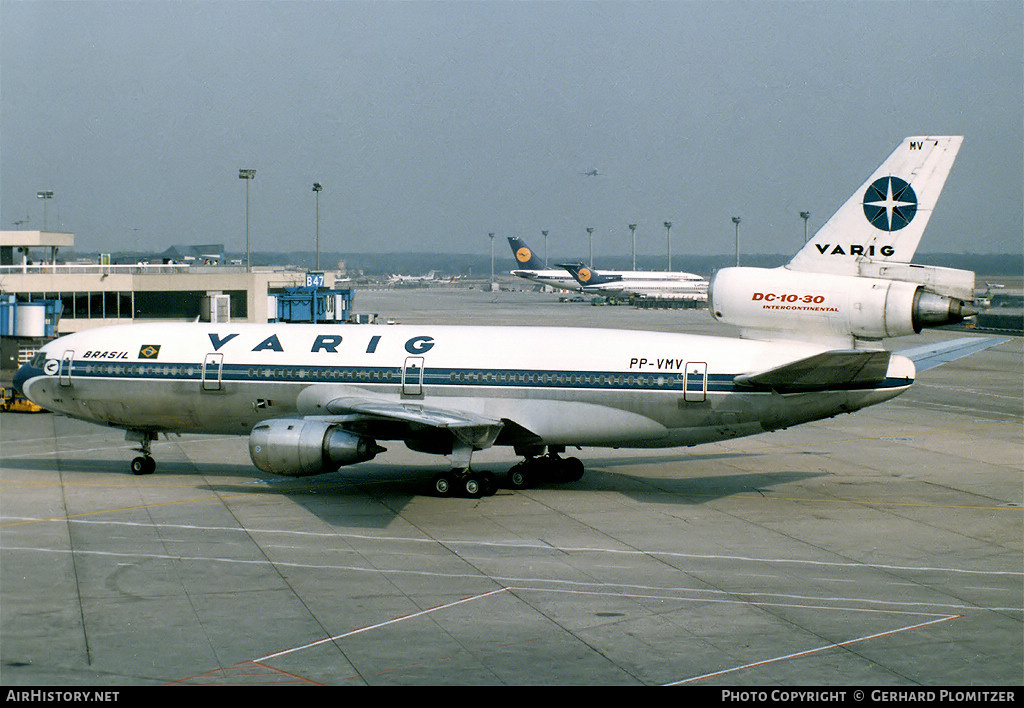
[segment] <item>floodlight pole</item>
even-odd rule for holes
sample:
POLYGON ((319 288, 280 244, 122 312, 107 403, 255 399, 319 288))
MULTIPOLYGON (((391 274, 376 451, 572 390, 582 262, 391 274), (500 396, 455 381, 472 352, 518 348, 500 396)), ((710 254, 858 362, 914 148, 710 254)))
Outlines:
POLYGON ((490 231, 489 236, 491 247, 491 272, 490 289, 492 292, 495 280, 495 269, 494 246, 494 240, 495 234, 490 231))
POLYGON ((667 251, 667 270, 671 271, 672 268, 671 263, 672 254, 671 243, 671 238, 670 233, 672 225, 672 221, 665 221, 664 225, 666 229, 667 251))
POLYGON ((736 264, 737 268, 740 264, 739 247, 739 240, 738 233, 739 225, 741 221, 741 217, 732 217, 732 221, 735 225, 735 250, 736 264))
POLYGON ((48 201, 54 197, 54 192, 50 190, 37 191, 37 198, 43 200, 44 208, 44 231, 48 231, 47 218, 47 207, 48 201))
POLYGON ((246 265, 247 271, 251 271, 251 258, 249 228, 249 183, 255 176, 256 170, 252 169, 239 169, 239 178, 246 181, 246 265))
POLYGON ((319 194, 323 189, 321 183, 315 182, 312 186, 312 190, 315 194, 316 212, 316 271, 320 271, 320 256, 319 233, 319 194))
POLYGON ((632 268, 635 272, 636 268, 636 232, 637 224, 629 224, 628 227, 630 229, 632 237, 632 268))
POLYGON ((801 211, 799 214, 804 222, 804 243, 808 242, 808 220, 810 216, 810 211, 801 211))

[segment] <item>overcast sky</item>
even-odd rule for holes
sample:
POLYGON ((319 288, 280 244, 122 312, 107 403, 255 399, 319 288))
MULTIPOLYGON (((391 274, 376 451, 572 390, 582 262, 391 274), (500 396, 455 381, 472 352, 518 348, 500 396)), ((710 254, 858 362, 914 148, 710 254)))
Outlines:
POLYGON ((315 241, 314 181, 320 182, 320 247, 326 251, 423 251, 488 254, 488 232, 540 242, 547 228, 552 255, 586 257, 588 226, 595 229, 595 255, 630 252, 628 224, 636 222, 640 253, 663 253, 666 220, 671 220, 674 253, 731 253, 734 216, 740 216, 744 252, 790 253, 804 241, 799 211, 811 210, 811 231, 825 220, 908 134, 963 134, 965 141, 920 249, 927 252, 1021 252, 1024 155, 1024 13, 1021 1, 775 2, 326 2, 0 0, 0 228, 42 229, 45 215, 38 190, 54 190, 46 215, 48 229, 73 232, 78 250, 104 251, 216 242, 245 251, 245 185, 238 168, 256 169, 250 188, 250 233, 252 250, 313 250, 315 241))

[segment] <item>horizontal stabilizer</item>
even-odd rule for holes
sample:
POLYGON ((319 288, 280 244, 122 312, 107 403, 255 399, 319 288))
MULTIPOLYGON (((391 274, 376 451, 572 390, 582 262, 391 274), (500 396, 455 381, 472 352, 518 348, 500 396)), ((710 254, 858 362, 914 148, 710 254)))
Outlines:
POLYGON ((912 360, 918 372, 927 370, 997 345, 1007 340, 1003 338, 966 337, 902 350, 897 353, 912 360))
POLYGON ((734 382, 741 386, 785 392, 799 392, 845 388, 862 388, 880 384, 885 380, 889 365, 890 351, 837 350, 822 353, 763 372, 736 376, 734 382))

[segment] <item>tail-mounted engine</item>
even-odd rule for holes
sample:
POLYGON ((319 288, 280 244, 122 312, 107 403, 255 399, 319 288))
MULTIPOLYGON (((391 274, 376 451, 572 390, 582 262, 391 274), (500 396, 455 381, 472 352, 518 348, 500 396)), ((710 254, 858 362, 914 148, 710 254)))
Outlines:
POLYGON ((249 450, 253 463, 264 472, 280 475, 297 477, 335 471, 341 466, 367 461, 384 451, 374 440, 356 435, 341 429, 329 422, 312 419, 275 419, 262 422, 255 426, 249 436, 249 450))
POLYGON ((718 272, 711 282, 708 305, 715 319, 742 328, 746 336, 756 337, 812 339, 852 345, 851 339, 878 339, 919 333, 924 328, 956 323, 977 312, 967 302, 973 295, 973 273, 908 265, 903 268, 921 269, 900 274, 906 278, 914 277, 917 282, 910 280, 791 271, 787 269, 728 268, 718 272), (969 274, 970 286, 965 283, 969 274))

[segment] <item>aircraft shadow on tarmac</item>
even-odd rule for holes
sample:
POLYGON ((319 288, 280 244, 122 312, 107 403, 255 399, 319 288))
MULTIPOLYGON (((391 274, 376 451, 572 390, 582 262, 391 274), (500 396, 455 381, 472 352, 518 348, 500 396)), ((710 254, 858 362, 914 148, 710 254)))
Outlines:
MULTIPOLYGON (((350 528, 385 527, 414 499, 430 495, 431 479, 442 468, 435 465, 391 465, 380 462, 372 462, 326 474, 300 478, 264 476, 252 466, 224 463, 205 463, 199 466, 186 462, 163 461, 153 479, 173 475, 218 478, 222 481, 201 483, 196 487, 220 494, 277 495, 287 497, 334 526, 350 528)), ((740 494, 760 494, 762 490, 825 475, 827 472, 774 471, 770 472, 741 472, 709 475, 701 473, 701 463, 759 457, 757 454, 737 452, 695 456, 682 454, 654 456, 586 459, 586 473, 580 481, 567 483, 544 482, 522 492, 510 489, 504 476, 509 464, 482 464, 479 470, 492 472, 499 482, 495 496, 565 490, 583 493, 617 492, 639 502, 653 504, 698 505, 740 494), (677 476, 650 476, 613 471, 617 467, 644 466, 689 463, 677 476)), ((59 468, 65 475, 115 473, 122 469, 125 477, 135 478, 121 460, 61 457, 59 468)), ((58 470, 57 461, 49 458, 8 458, 1 463, 7 469, 53 472, 58 470)), ((468 504, 486 503, 491 497, 476 499, 454 497, 443 501, 457 510, 468 504)))
MULTIPOLYGON (((433 476, 438 470, 435 466, 374 465, 375 469, 356 476, 354 470, 300 479, 282 478, 263 478, 241 487, 230 485, 208 485, 208 489, 221 493, 268 493, 288 497, 331 525, 349 528, 385 527, 414 499, 431 495, 430 489, 433 476)), ((514 494, 540 494, 562 490, 581 493, 618 492, 638 502, 652 504, 697 505, 740 494, 761 494, 765 489, 827 475, 827 472, 807 472, 785 471, 666 477, 650 477, 609 471, 588 461, 587 472, 581 481, 568 483, 545 482, 523 491, 512 490, 505 481, 504 468, 490 469, 498 476, 498 488, 493 496, 476 499, 454 497, 438 501, 452 505, 453 511, 514 494)))
MULTIPOLYGON (((89 458, 83 457, 78 458, 70 457, 65 454, 60 457, 59 466, 52 456, 31 458, 27 457, 0 459, 0 467, 7 469, 33 470, 51 472, 75 473, 77 472, 95 474, 108 473, 121 473, 129 477, 134 477, 129 468, 127 461, 121 460, 89 458)), ((232 476, 250 479, 257 470, 250 466, 222 463, 205 463, 200 466, 185 462, 161 461, 156 476, 165 475, 193 475, 232 476)))

